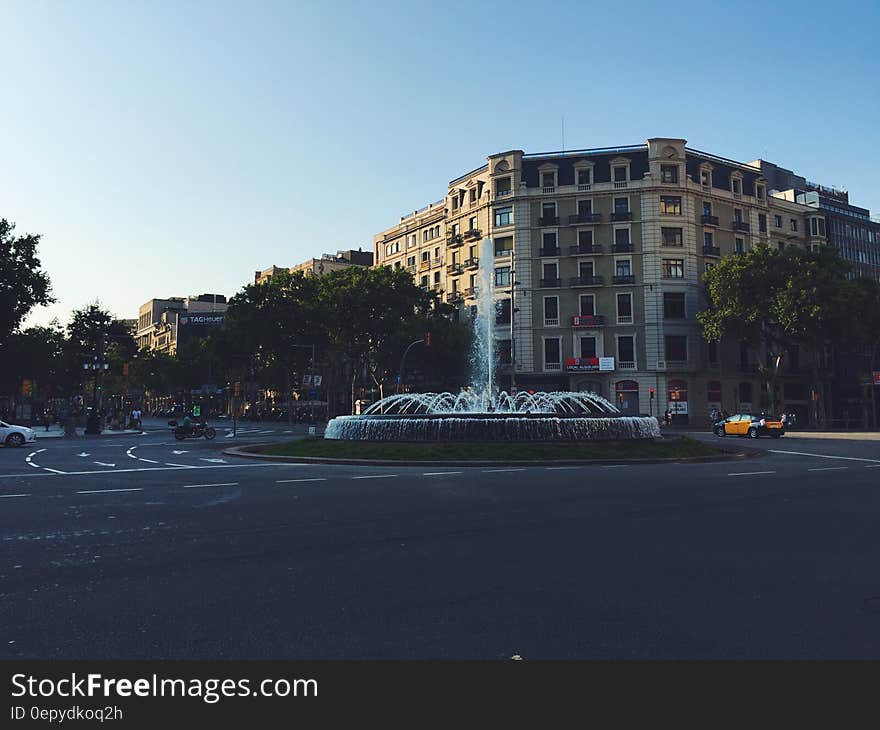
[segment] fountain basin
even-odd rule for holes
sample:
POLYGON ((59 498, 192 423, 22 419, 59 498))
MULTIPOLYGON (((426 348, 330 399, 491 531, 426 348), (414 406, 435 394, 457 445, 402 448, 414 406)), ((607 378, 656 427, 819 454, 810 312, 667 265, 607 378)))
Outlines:
POLYGON ((658 419, 652 417, 608 416, 610 417, 520 412, 516 413, 470 413, 454 414, 444 413, 342 416, 332 419, 328 424, 323 438, 341 440, 432 442, 442 441, 479 442, 506 441, 564 441, 577 442, 597 440, 605 441, 660 438, 658 419))

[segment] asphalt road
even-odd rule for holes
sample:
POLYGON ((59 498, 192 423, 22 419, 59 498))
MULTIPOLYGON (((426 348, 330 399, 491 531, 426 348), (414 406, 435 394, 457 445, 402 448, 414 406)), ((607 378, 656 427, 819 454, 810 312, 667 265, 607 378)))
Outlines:
POLYGON ((222 455, 228 444, 293 437, 286 425, 258 426, 234 439, 176 442, 156 423, 143 436, 44 440, 24 449, 0 449, 0 658, 501 658, 862 658, 880 659, 880 441, 795 438, 760 441, 768 456, 736 462, 639 466, 536 467, 370 467, 256 463, 222 455))

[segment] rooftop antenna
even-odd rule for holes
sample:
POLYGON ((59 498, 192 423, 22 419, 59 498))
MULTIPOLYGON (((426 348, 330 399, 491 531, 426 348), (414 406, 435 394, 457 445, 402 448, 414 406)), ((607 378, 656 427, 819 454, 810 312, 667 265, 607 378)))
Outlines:
POLYGON ((563 114, 561 119, 562 135, 562 152, 566 151, 565 150, 565 135, 564 120, 564 116, 563 114))

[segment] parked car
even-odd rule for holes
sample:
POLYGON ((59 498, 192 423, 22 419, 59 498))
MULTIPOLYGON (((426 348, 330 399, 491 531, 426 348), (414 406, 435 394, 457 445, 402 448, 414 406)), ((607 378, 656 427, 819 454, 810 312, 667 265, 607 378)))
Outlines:
POLYGON ((761 436, 769 436, 773 438, 779 438, 785 434, 785 428, 783 423, 780 419, 768 416, 745 414, 736 414, 715 423, 712 429, 716 436, 723 437, 729 435, 747 436, 751 438, 757 438, 761 436))
POLYGON ((0 442, 11 447, 19 447, 27 443, 33 443, 36 437, 36 433, 33 429, 0 421, 0 442))

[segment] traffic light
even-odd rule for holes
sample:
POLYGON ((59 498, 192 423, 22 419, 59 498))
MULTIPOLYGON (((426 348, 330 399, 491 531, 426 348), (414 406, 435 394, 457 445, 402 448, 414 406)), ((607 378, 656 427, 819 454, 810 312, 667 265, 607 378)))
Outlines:
POLYGON ((234 384, 234 394, 237 398, 241 396, 241 382, 237 380, 234 384))
POLYGON ((128 377, 129 373, 129 363, 124 363, 122 369, 123 375, 128 377))
POLYGON ((649 387, 649 397, 652 401, 654 399, 655 395, 655 391, 654 387, 649 387))
POLYGON ((431 345, 431 332, 426 332, 424 336, 425 347, 430 349, 431 345))

